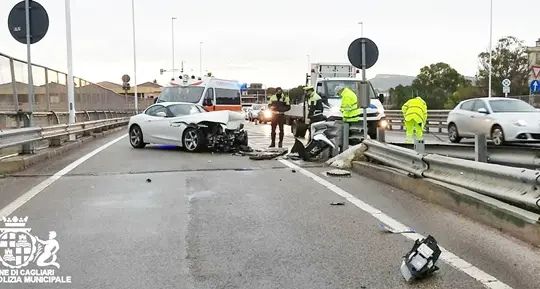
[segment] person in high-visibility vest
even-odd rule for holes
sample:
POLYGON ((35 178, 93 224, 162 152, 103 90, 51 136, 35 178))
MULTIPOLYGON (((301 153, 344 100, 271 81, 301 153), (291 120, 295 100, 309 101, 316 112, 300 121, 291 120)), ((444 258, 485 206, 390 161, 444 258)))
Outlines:
POLYGON ((307 117, 306 124, 313 124, 314 122, 318 122, 324 120, 323 109, 324 109, 323 104, 323 100, 314 90, 313 86, 307 86, 303 88, 308 101, 308 105, 309 111, 307 117))
POLYGON ((343 123, 344 122, 350 123, 359 122, 360 118, 360 113, 361 115, 360 109, 358 106, 358 101, 357 96, 354 91, 346 87, 340 86, 335 88, 335 93, 341 97, 340 111, 342 112, 343 123))
POLYGON ((423 130, 427 122, 427 106, 424 100, 420 96, 416 96, 408 100, 402 107, 402 111, 404 119, 406 130, 406 134, 405 143, 413 143, 413 131, 418 141, 423 141, 423 130))
POLYGON ((271 128, 271 143, 269 147, 271 148, 275 147, 276 131, 276 127, 279 126, 279 140, 278 147, 282 148, 283 141, 284 137, 284 131, 285 117, 284 113, 291 109, 290 103, 290 99, 288 95, 283 94, 281 87, 276 87, 276 94, 272 95, 269 100, 268 104, 268 108, 272 111, 271 128))

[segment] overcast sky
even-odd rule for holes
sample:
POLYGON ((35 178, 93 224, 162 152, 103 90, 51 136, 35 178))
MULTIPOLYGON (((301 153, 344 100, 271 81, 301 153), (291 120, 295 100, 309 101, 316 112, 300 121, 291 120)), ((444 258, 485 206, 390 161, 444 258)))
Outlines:
MULTIPOLYGON (((368 71, 368 78, 381 73, 415 75, 423 65, 441 61, 449 63, 462 74, 473 76, 477 68, 477 55, 489 46, 489 0, 408 0, 379 0, 375 1, 355 0, 286 0, 234 0, 222 1, 210 0, 188 1, 160 0, 135 0, 137 44, 137 79, 139 83, 156 79, 163 84, 172 74, 160 76, 159 69, 172 69, 171 17, 175 17, 175 62, 178 69, 183 59, 187 72, 199 73, 199 43, 203 41, 202 60, 203 71, 208 70, 220 77, 249 82, 261 82, 271 86, 290 87, 305 83, 304 76, 308 68, 308 53, 312 62, 347 62, 347 48, 351 41, 360 36, 360 21, 364 22, 364 35, 377 43, 380 53, 378 63, 368 71)), ((133 75, 131 0, 71 0, 74 74, 93 82, 106 81, 120 82, 123 74, 133 75)), ((494 0, 493 33, 494 41, 503 36, 512 35, 524 40, 531 46, 540 36, 537 18, 526 13, 538 10, 538 0, 520 0, 516 1, 494 0)), ((32 62, 67 72, 64 0, 39 0, 49 13, 50 23, 49 32, 42 41, 32 46, 32 62)), ((0 52, 21 59, 26 59, 26 47, 12 39, 6 24, 9 13, 18 0, 1 0, 0 5, 0 17, 4 26, 0 31, 0 52)), ((6 60, 0 59, 0 82, 10 81, 6 60)), ((26 70, 18 66, 16 73, 18 80, 26 81, 26 70)), ((43 77, 38 73, 35 82, 43 82, 43 77)))

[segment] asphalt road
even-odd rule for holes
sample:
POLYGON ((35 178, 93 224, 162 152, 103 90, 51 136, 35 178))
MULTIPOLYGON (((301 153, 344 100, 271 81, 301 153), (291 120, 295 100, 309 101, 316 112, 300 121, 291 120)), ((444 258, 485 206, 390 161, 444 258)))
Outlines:
MULTIPOLYGON (((422 288, 486 288, 480 283, 486 273, 492 276, 491 288, 537 289, 540 282, 540 251, 489 228, 417 198, 410 194, 360 176, 348 178, 329 178, 322 174, 328 169, 316 165, 291 171, 294 164, 280 161, 252 161, 244 157, 213 154, 190 154, 177 149, 163 146, 132 149, 125 137, 68 171, 47 187, 37 190, 32 188, 88 153, 122 135, 117 134, 86 144, 80 149, 16 175, 0 179, 0 212, 29 217, 27 226, 41 239, 47 239, 48 231, 55 231, 60 245, 58 256, 59 269, 53 268, 58 276, 71 276, 73 284, 2 284, 1 288, 168 288, 196 289, 217 288, 337 288, 422 288), (411 239, 399 234, 383 233, 379 226, 381 219, 398 221, 425 235, 432 234, 443 247, 460 258, 452 261, 459 269, 439 260, 440 271, 430 278, 414 285, 407 285, 399 273, 400 258, 414 245, 411 239), (25 203, 18 201, 17 206, 7 206, 29 191, 37 194, 25 203), (348 203, 343 197, 344 192, 352 195, 349 200, 363 200, 348 203), (331 206, 330 203, 344 201, 345 206, 331 206), (370 205, 386 214, 374 212, 370 205), (503 282, 511 287, 498 287, 503 282), (462 259, 473 265, 461 263, 462 259)), ((268 144, 263 140, 268 126, 249 127, 254 146, 268 144)))

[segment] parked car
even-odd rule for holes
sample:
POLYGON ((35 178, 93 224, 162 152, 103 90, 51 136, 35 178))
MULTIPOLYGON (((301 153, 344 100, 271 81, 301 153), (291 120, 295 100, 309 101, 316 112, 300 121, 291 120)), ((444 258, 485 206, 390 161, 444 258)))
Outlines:
POLYGON ((450 141, 456 143, 460 142, 464 138, 473 138, 477 134, 485 134, 487 138, 492 140, 495 145, 501 145, 507 142, 527 142, 540 141, 540 112, 536 108, 521 100, 501 97, 467 99, 459 103, 449 114, 447 119, 448 129, 448 136, 450 141))
POLYGON ((259 119, 259 112, 266 107, 265 106, 264 104, 253 104, 249 111, 249 113, 248 120, 253 122, 259 119))

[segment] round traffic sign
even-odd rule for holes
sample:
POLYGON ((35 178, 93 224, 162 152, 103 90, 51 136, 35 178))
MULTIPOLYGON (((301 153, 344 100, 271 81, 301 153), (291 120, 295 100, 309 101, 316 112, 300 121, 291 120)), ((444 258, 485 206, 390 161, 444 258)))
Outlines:
POLYGON ((379 52, 377 45, 373 41, 368 38, 358 38, 351 43, 348 49, 348 58, 351 64, 355 67, 361 69, 363 65, 362 60, 362 43, 365 39, 365 68, 368 69, 372 67, 378 60, 379 52))
POLYGON ((509 87, 511 85, 511 81, 508 79, 504 79, 502 82, 503 87, 509 87))
POLYGON ((122 81, 126 83, 130 81, 130 76, 126 74, 125 73, 122 77, 122 81))
MULTIPOLYGON (((49 19, 48 14, 42 5, 35 1, 29 1, 30 27, 30 44, 34 44, 43 39, 47 32, 49 27, 49 19)), ((8 26, 10 33, 14 39, 23 44, 27 44, 27 40, 26 35, 27 31, 26 22, 26 10, 25 1, 21 1, 13 7, 8 17, 8 26)))

